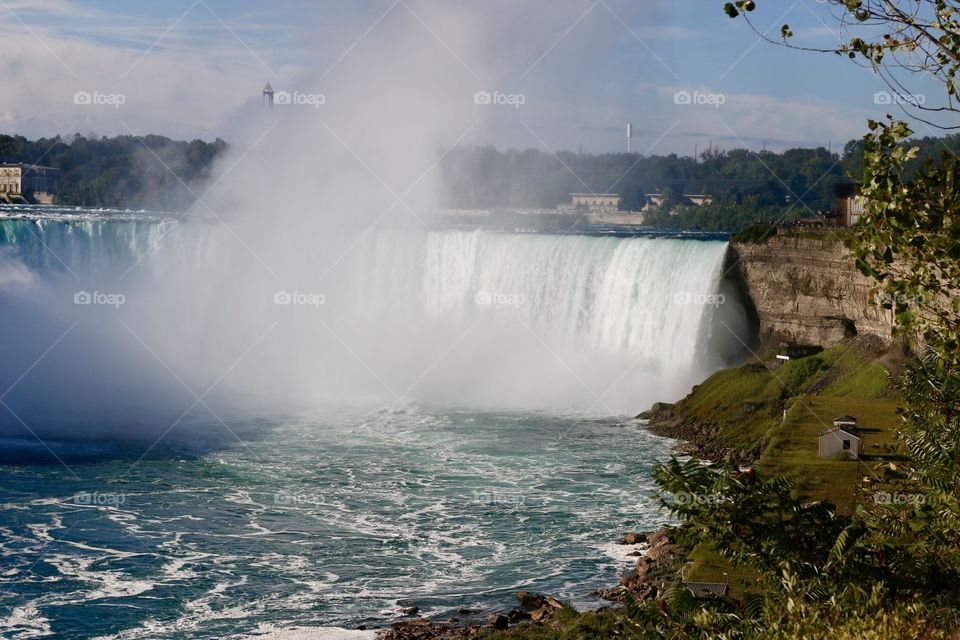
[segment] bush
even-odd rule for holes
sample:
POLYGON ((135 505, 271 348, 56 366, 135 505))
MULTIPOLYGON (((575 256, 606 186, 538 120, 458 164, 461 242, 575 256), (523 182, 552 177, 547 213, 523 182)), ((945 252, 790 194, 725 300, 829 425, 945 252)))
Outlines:
POLYGON ((773 225, 760 223, 756 223, 745 228, 736 233, 732 237, 732 241, 743 243, 762 244, 771 236, 776 234, 776 229, 773 225))

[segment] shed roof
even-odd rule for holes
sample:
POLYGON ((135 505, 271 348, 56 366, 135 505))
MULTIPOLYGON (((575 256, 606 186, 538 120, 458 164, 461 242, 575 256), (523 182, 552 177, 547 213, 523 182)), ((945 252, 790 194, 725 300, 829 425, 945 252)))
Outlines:
POLYGON ((729 585, 725 583, 695 582, 687 582, 684 585, 693 595, 698 596, 709 595, 726 596, 729 590, 729 585))
POLYGON ((859 441, 861 438, 857 435, 847 430, 837 427, 819 434, 819 438, 828 435, 836 433, 841 433, 859 441))

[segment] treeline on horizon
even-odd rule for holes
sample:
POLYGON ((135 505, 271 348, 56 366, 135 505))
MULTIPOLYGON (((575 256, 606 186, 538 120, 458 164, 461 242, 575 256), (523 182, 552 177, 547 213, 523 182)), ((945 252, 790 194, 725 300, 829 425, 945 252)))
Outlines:
POLYGON ((194 203, 211 176, 215 160, 224 153, 228 144, 219 138, 210 143, 201 140, 179 141, 159 135, 102 137, 77 135, 70 137, 43 138, 31 141, 22 136, 0 135, 0 163, 20 162, 55 167, 62 173, 54 195, 56 204, 79 206, 185 211, 194 203))
MULTIPOLYGON (((624 210, 639 210, 647 201, 645 194, 661 191, 666 197, 663 207, 647 216, 647 222, 655 226, 699 230, 737 231, 759 221, 781 220, 788 222, 834 208, 834 187, 841 182, 858 182, 864 154, 861 139, 846 144, 841 154, 822 148, 794 148, 782 152, 709 149, 696 158, 667 155, 547 153, 534 149, 501 151, 491 146, 455 148, 445 155, 440 166, 442 177, 441 207, 475 209, 502 208, 551 208, 568 201, 570 192, 612 192, 622 195, 624 210), (682 194, 709 194, 715 199, 711 205, 683 206, 682 194)), ((0 162, 37 163, 62 170, 54 201, 63 205, 184 211, 192 205, 212 176, 215 161, 224 154, 229 144, 219 138, 210 143, 201 140, 179 141, 159 135, 100 137, 93 134, 37 139, 0 134, 0 162)), ((923 137, 908 142, 921 148, 919 156, 910 166, 914 171, 928 159, 936 161, 942 153, 960 151, 960 133, 941 137, 923 137)))
MULTIPOLYGON (((704 151, 697 159, 672 154, 644 156, 622 153, 586 155, 569 152, 547 153, 533 149, 500 151, 490 146, 456 148, 449 152, 443 162, 443 207, 477 209, 500 208, 552 208, 569 200, 569 193, 620 193, 624 210, 638 211, 647 201, 645 194, 660 192, 666 196, 663 206, 647 217, 647 224, 661 227, 700 230, 736 231, 759 221, 794 221, 834 209, 835 187, 840 182, 859 182, 862 171, 863 140, 848 142, 841 153, 832 153, 825 148, 796 148, 778 152, 741 149, 704 151), (710 194, 714 202, 703 206, 683 206, 683 194, 710 194)), ((914 172, 928 159, 935 162, 942 153, 960 151, 960 133, 940 138, 926 137, 908 141, 921 149, 909 168, 914 172)))

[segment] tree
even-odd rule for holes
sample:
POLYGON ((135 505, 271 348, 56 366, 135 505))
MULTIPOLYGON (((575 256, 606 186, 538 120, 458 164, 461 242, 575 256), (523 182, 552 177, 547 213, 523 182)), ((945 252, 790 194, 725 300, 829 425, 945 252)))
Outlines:
MULTIPOLYGON (((861 271, 877 281, 875 303, 894 311, 897 323, 920 350, 934 349, 946 363, 960 364, 960 228, 956 217, 960 200, 960 161, 947 144, 937 159, 930 153, 918 168, 920 146, 904 143, 913 133, 909 126, 888 116, 888 122, 870 121, 863 142, 861 194, 866 199, 866 212, 850 245, 861 271)), ((820 49, 795 45, 790 25, 782 25, 780 45, 807 51, 830 51, 871 67, 886 81, 898 103, 923 123, 931 112, 960 113, 956 75, 960 67, 960 6, 948 0, 826 0, 835 11, 840 40, 836 48, 820 49), (943 83, 944 93, 940 102, 928 104, 909 91, 908 84, 922 75, 934 78, 943 83)), ((742 16, 762 38, 774 42, 755 28, 748 15, 759 8, 755 0, 740 0, 723 5, 729 17, 742 16)), ((933 125, 949 129, 960 127, 953 119, 933 125)))
POLYGON ((949 364, 960 365, 960 298, 956 297, 960 279, 960 226, 955 218, 960 208, 960 163, 954 155, 944 152, 937 164, 928 158, 923 169, 908 178, 906 164, 918 154, 918 147, 905 148, 900 143, 912 133, 905 123, 891 121, 887 123, 870 121, 871 133, 864 138, 864 167, 861 193, 866 199, 867 212, 851 243, 861 270, 877 282, 875 300, 881 306, 893 310, 898 326, 918 337, 921 345, 934 350, 949 364))
POLYGON ((193 204, 204 183, 209 180, 214 163, 226 150, 227 144, 219 138, 211 143, 196 140, 189 142, 174 141, 162 136, 150 135, 144 137, 120 136, 112 138, 91 136, 85 137, 77 134, 64 139, 60 137, 30 141, 21 136, 0 136, 0 162, 39 162, 61 170, 61 178, 55 190, 55 200, 58 204, 184 210, 193 204))
POLYGON ((896 103, 918 119, 938 127, 949 129, 960 128, 960 124, 928 122, 924 116, 944 112, 960 112, 960 93, 955 78, 960 66, 960 7, 952 0, 823 0, 823 4, 831 6, 837 27, 838 45, 828 49, 795 44, 793 32, 788 24, 781 25, 780 40, 775 40, 756 27, 748 16, 755 12, 760 4, 782 10, 778 3, 771 0, 739 0, 724 4, 724 11, 731 17, 742 16, 759 37, 767 41, 806 51, 827 52, 845 56, 858 63, 869 67, 879 74, 891 90, 890 103, 896 103), (909 85, 922 76, 932 77, 944 83, 945 93, 939 101, 928 103, 926 97, 910 90, 909 85))
MULTIPOLYGON (((657 485, 668 494, 662 504, 684 519, 681 535, 711 544, 735 563, 751 565, 768 591, 756 610, 732 615, 708 604, 698 606, 699 614, 686 612, 682 619, 669 609, 657 619, 648 606, 646 621, 659 624, 658 633, 670 620, 701 637, 704 622, 723 622, 723 637, 750 637, 760 626, 764 637, 952 637, 960 617, 958 590, 960 579, 960 377, 960 301, 960 239, 955 218, 960 208, 960 163, 951 152, 920 162, 920 146, 904 143, 912 133, 907 124, 889 117, 887 122, 870 121, 863 142, 861 194, 867 199, 867 211, 849 244, 861 270, 876 280, 877 303, 894 311, 897 325, 914 340, 920 356, 911 362, 900 384, 904 402, 902 439, 909 456, 904 470, 888 464, 889 482, 914 498, 905 505, 861 503, 849 521, 835 517, 828 505, 802 505, 781 478, 746 483, 739 475, 674 460, 656 470, 657 485), (712 500, 675 500, 678 496, 710 496, 712 500)), ((864 26, 890 28, 876 42, 855 36, 834 50, 895 72, 928 72, 943 80, 949 112, 957 95, 953 80, 960 58, 960 27, 954 19, 958 9, 943 0, 878 1, 836 0, 831 2, 864 26), (918 53, 920 61, 910 68, 887 57, 905 51, 918 53)), ((725 4, 728 16, 757 10, 753 0, 725 4)), ((786 24, 781 32, 785 44, 793 36, 786 24)), ((848 145, 845 156, 857 153, 857 145, 848 145)))

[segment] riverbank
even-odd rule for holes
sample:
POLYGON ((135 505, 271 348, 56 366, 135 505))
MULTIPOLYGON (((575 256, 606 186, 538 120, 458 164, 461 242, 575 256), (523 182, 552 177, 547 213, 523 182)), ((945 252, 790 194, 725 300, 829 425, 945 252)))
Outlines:
MULTIPOLYGON (((867 335, 787 360, 777 359, 778 349, 771 349, 753 362, 716 372, 676 404, 657 403, 637 417, 640 424, 657 434, 681 440, 674 452, 718 465, 736 465, 764 477, 782 476, 791 479, 804 499, 831 503, 840 515, 850 515, 858 500, 871 499, 859 478, 866 466, 901 458, 893 433, 898 421, 893 383, 907 355, 898 347, 890 348, 867 335), (859 462, 817 457, 817 436, 831 426, 834 418, 846 414, 859 417, 864 441, 859 462)), ((615 585, 595 592, 612 604, 595 611, 579 612, 563 605, 542 610, 522 604, 513 611, 481 614, 468 624, 457 621, 440 623, 417 620, 398 623, 379 635, 386 640, 487 637, 532 640, 566 634, 576 637, 606 637, 629 629, 630 607, 646 600, 667 598, 670 592, 692 582, 727 586, 729 599, 738 603, 751 589, 751 575, 701 544, 686 548, 677 543, 669 527, 646 534, 628 534, 620 543, 645 545, 634 568, 615 585)))
MULTIPOLYGON (((834 505, 838 515, 850 515, 865 491, 858 478, 863 461, 894 461, 900 456, 893 434, 897 421, 893 382, 911 354, 889 336, 893 318, 870 304, 870 282, 854 268, 851 255, 841 240, 833 237, 796 237, 789 234, 765 235, 762 239, 736 238, 729 245, 724 266, 725 284, 744 304, 744 312, 757 340, 744 351, 746 363, 716 372, 676 403, 656 403, 637 416, 638 422, 655 434, 680 441, 673 453, 718 465, 752 470, 766 478, 781 476, 796 484, 798 495, 834 505), (818 459, 818 435, 831 428, 834 418, 847 414, 859 416, 868 432, 863 434, 863 460, 856 463, 818 459)), ((619 584, 596 592, 617 607, 625 601, 639 602, 659 595, 690 580, 727 585, 730 595, 740 599, 750 588, 750 575, 721 557, 718 551, 698 544, 686 549, 673 544, 666 554, 653 545, 619 584)), ((475 621, 468 633, 497 633, 510 638, 536 638, 565 630, 613 633, 625 618, 622 611, 612 608, 591 612, 567 612, 529 625, 520 613, 507 617, 508 630, 497 629, 497 615, 475 621)), ((438 628, 439 637, 470 637, 443 635, 457 632, 438 628)), ((414 626, 420 634, 430 626, 418 621, 414 626)))
POLYGON ((517 607, 506 612, 489 612, 467 611, 465 616, 439 621, 416 618, 392 623, 390 628, 378 631, 377 638, 381 640, 464 640, 470 638, 554 638, 563 633, 588 634, 582 637, 609 637, 623 624, 623 618, 619 611, 626 602, 636 602, 664 596, 667 590, 677 579, 689 550, 683 549, 671 538, 671 527, 664 527, 650 533, 629 533, 621 537, 618 543, 633 549, 638 558, 634 568, 625 575, 617 586, 598 590, 594 594, 612 604, 590 611, 578 611, 552 596, 523 591, 517 592, 517 607))

